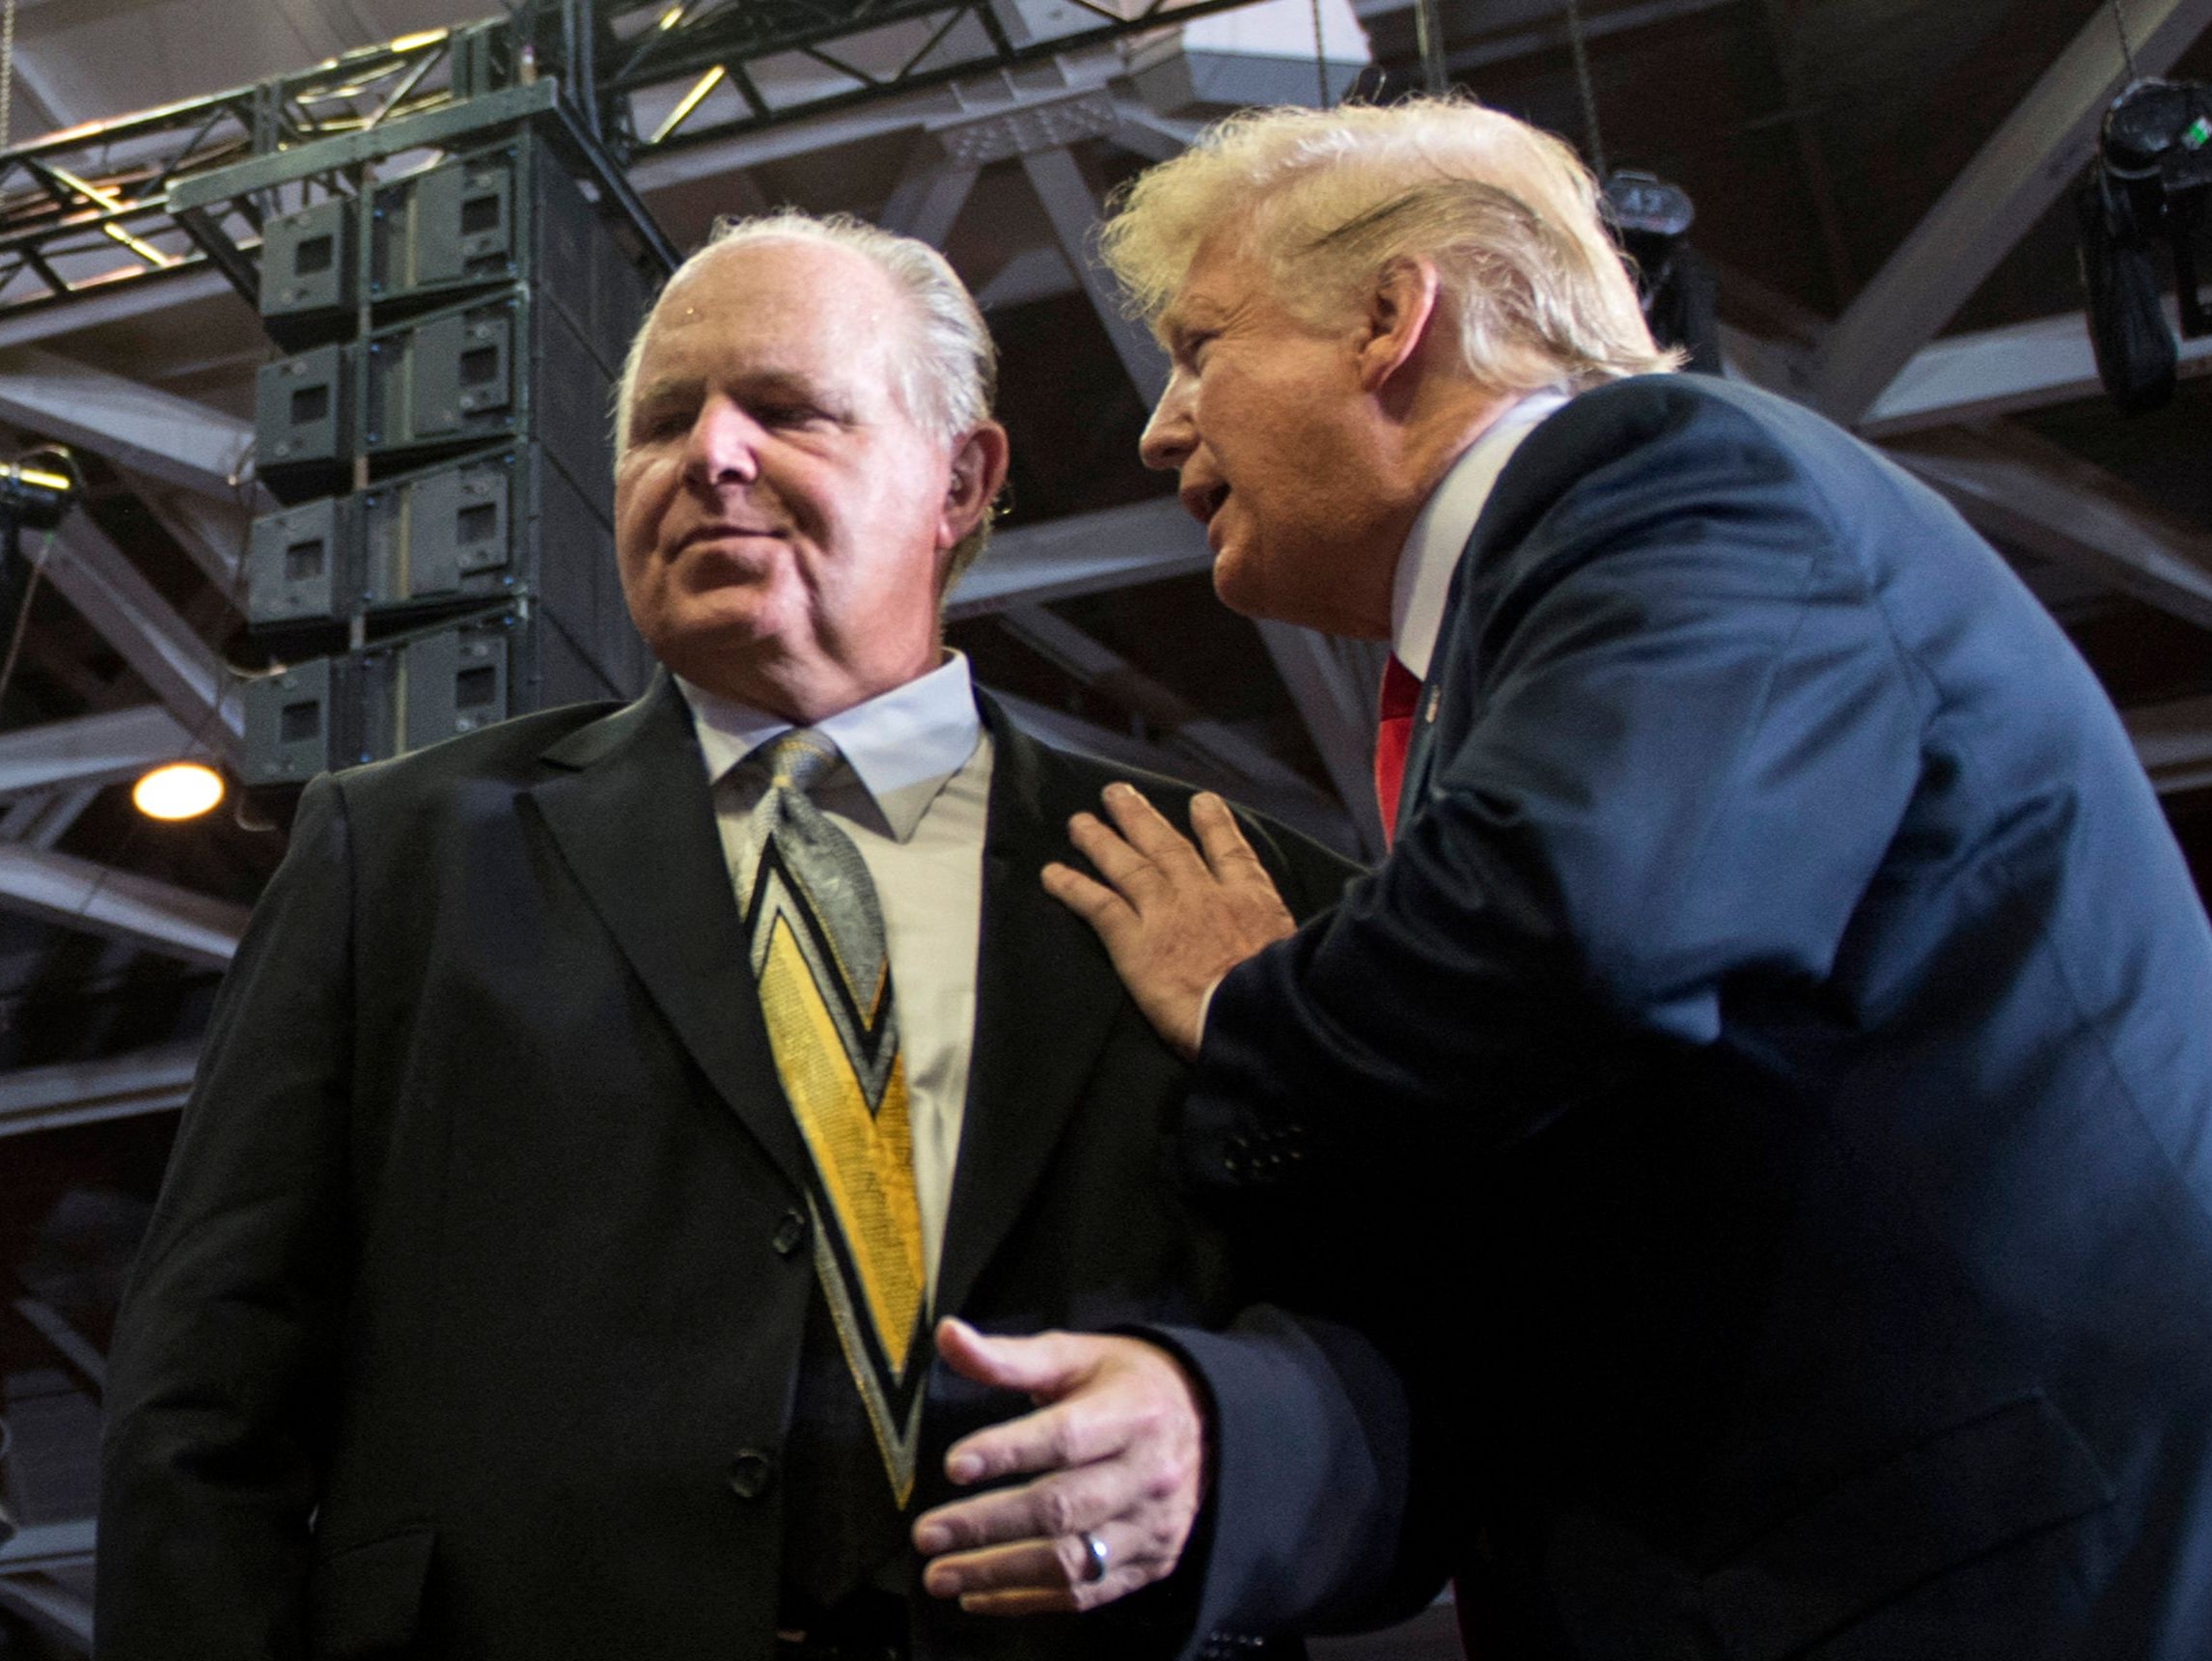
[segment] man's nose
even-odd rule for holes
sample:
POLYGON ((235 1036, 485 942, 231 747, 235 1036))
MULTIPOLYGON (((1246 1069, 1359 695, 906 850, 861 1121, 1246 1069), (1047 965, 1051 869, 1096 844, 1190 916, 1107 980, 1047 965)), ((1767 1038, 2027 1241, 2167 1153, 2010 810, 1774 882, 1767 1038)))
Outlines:
POLYGON ((1140 438, 1140 456, 1146 467, 1157 470, 1178 469, 1197 445, 1192 396, 1185 376, 1179 370, 1172 374, 1140 438))
POLYGON ((726 484, 748 484, 759 476, 759 447, 762 429, 733 400, 717 395, 705 401, 687 435, 684 462, 686 480, 696 487, 709 491, 726 484))

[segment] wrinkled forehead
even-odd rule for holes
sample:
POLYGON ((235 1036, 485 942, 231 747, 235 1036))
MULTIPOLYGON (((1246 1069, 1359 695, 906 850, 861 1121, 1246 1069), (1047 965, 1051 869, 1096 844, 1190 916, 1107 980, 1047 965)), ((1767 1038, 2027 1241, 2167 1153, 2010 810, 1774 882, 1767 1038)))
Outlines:
POLYGON ((1154 331, 1164 342, 1189 330, 1210 326, 1251 300, 1269 292, 1273 279, 1241 228, 1223 227, 1199 239, 1175 288, 1152 320, 1154 331))

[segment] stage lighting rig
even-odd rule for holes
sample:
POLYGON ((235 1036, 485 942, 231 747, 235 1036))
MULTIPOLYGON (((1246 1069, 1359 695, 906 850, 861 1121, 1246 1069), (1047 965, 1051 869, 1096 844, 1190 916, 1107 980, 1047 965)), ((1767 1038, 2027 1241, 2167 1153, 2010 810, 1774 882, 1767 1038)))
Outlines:
POLYGON ((61 447, 46 447, 30 452, 15 461, 0 465, 0 524, 12 539, 23 528, 50 531, 57 528, 82 497, 81 477, 71 455, 61 447))
POLYGON ((1686 243, 1696 214, 1693 201, 1683 189, 1647 172, 1622 168, 1612 173, 1603 185, 1600 208, 1631 263, 1645 316, 1659 346, 1686 349, 1690 370, 1718 375, 1723 372, 1717 318, 1717 286, 1709 268, 1686 243))
POLYGON ((2200 291, 2212 209, 2212 85, 2146 78, 2133 83, 2108 109, 2100 134, 2097 158, 2077 195, 2081 266, 2099 377, 2123 413, 2138 413, 2161 406, 2172 396, 2179 346, 2163 309, 2159 250, 2171 264, 2182 338, 2212 336, 2212 312, 2200 291))
MULTIPOLYGON (((31 575, 20 553, 21 530, 55 531, 83 497, 82 475, 69 450, 55 445, 30 451, 14 461, 0 464, 0 647, 6 647, 5 669, 13 670, 14 641, 19 637, 22 612, 30 595, 31 575)), ((0 690, 4 690, 6 675, 0 672, 0 690)))

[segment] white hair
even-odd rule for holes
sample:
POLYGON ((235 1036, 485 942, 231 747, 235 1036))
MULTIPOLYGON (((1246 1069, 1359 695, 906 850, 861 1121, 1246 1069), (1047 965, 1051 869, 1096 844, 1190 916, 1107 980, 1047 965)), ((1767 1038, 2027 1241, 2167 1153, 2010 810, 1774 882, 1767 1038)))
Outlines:
MULTIPOLYGON (((663 297, 702 262, 729 248, 771 241, 801 241, 840 248, 866 258, 884 272, 909 302, 914 319, 910 349, 898 354, 893 390, 901 411, 945 446, 954 446, 991 418, 997 376, 997 349, 974 298, 943 255, 921 240, 892 233, 846 214, 816 216, 794 208, 764 215, 717 219, 705 242, 684 260, 661 290, 663 297)), ((615 389, 614 444, 618 457, 626 448, 637 376, 658 304, 657 299, 630 344, 615 389)), ((989 535, 989 514, 952 552, 948 583, 979 556, 989 535)))

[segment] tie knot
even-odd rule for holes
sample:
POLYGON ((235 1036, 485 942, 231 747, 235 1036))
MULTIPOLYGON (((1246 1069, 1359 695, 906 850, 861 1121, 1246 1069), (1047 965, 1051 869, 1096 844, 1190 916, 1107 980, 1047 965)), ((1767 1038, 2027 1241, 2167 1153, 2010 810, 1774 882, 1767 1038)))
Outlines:
POLYGON ((754 752, 753 758, 767 769, 772 787, 789 789, 804 796, 836 765, 841 754, 833 741, 810 729, 795 729, 764 743, 754 752))

